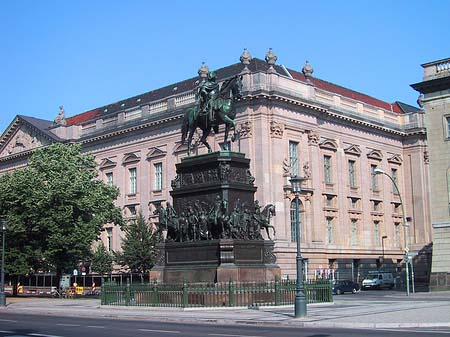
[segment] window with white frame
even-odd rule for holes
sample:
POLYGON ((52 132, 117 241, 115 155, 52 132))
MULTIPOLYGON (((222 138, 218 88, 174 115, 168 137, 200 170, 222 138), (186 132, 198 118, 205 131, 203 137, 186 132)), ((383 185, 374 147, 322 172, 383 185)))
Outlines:
POLYGON ((129 194, 133 195, 136 194, 137 190, 137 169, 135 168, 130 168, 129 171, 129 194))
POLYGON ((114 182, 113 173, 114 172, 107 172, 106 175, 106 183, 111 186, 112 186, 114 182))
POLYGON ((324 155, 323 159, 324 161, 324 174, 325 184, 331 184, 332 182, 332 173, 331 160, 331 156, 327 155, 324 155))
POLYGON ((289 160, 291 168, 291 173, 294 177, 299 175, 299 167, 298 148, 298 143, 296 142, 290 141, 289 144, 289 160))
POLYGON ((155 173, 154 178, 154 190, 156 191, 160 191, 162 190, 163 172, 162 163, 155 163, 154 166, 155 173))

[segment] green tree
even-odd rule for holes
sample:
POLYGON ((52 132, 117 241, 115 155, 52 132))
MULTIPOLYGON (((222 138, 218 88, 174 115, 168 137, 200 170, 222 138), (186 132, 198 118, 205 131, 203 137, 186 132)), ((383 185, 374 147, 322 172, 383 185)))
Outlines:
POLYGON ((143 273, 149 271, 154 264, 156 255, 155 244, 160 241, 159 234, 149 226, 142 213, 143 212, 139 212, 137 219, 127 224, 124 228, 125 237, 122 242, 122 252, 116 254, 116 260, 123 266, 128 266, 132 272, 143 273))
POLYGON ((102 241, 97 247, 93 253, 91 269, 92 272, 98 273, 102 275, 111 273, 113 269, 113 257, 111 253, 107 251, 102 241))
POLYGON ((31 157, 28 166, 0 177, 0 214, 6 216, 8 221, 6 259, 6 267, 9 274, 14 275, 40 271, 56 271, 58 282, 62 273, 70 271, 76 266, 77 262, 90 256, 92 243, 97 240, 103 225, 107 223, 123 224, 121 210, 114 206, 114 201, 118 196, 119 192, 117 188, 108 185, 97 179, 96 164, 92 155, 81 154, 81 145, 69 145, 57 144, 49 147, 37 149, 31 157))

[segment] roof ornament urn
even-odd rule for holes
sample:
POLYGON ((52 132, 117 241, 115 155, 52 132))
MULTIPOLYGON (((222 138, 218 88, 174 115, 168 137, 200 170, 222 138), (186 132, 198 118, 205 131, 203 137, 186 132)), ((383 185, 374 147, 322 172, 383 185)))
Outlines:
POLYGON ((269 48, 269 51, 266 53, 265 60, 269 65, 269 66, 268 72, 275 72, 274 67, 273 67, 277 60, 277 56, 276 55, 273 51, 272 48, 269 48))
POLYGON ((424 96, 425 95, 421 94, 418 96, 417 103, 421 110, 425 109, 424 108, 424 104, 423 99, 424 101, 424 96))
POLYGON ((244 50, 240 57, 240 61, 244 66, 244 68, 242 72, 245 73, 249 72, 248 64, 249 66, 251 59, 252 61, 252 57, 248 50, 245 47, 244 50))
POLYGON ((308 61, 306 61, 302 69, 302 72, 307 79, 309 79, 310 76, 311 78, 314 71, 313 67, 310 65, 308 61))
POLYGON ((207 77, 209 72, 209 68, 206 64, 205 66, 205 62, 202 62, 202 64, 198 71, 198 74, 201 78, 203 82, 207 77))

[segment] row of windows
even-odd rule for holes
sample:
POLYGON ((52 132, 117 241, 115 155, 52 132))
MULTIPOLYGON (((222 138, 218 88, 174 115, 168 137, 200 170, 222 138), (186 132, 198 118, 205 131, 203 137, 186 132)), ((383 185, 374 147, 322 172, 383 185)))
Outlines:
MULTIPOLYGON (((153 181, 154 191, 161 191, 163 187, 163 168, 162 163, 154 163, 154 179, 153 181)), ((138 175, 137 168, 133 167, 128 169, 128 180, 129 178, 128 187, 128 194, 133 195, 137 193, 137 181, 138 175)), ((105 175, 106 181, 109 185, 114 185, 114 176, 113 172, 107 172, 105 175)))
MULTIPOLYGON (((297 176, 299 175, 298 143, 290 141, 289 144, 289 157, 291 168, 292 175, 297 176)), ((333 183, 333 176, 332 157, 329 155, 323 155, 323 166, 324 180, 325 184, 330 185, 333 183)), ((348 176, 349 186, 352 188, 358 188, 357 173, 357 164, 355 160, 348 159, 348 176)), ((375 173, 375 169, 377 169, 377 165, 371 164, 371 185, 373 191, 378 191, 379 189, 378 177, 375 173)), ((395 195, 399 193, 395 185, 398 179, 398 171, 396 168, 392 168, 390 174, 392 178, 395 183, 392 184, 392 191, 395 195)))
MULTIPOLYGON (((297 216, 299 216, 299 224, 301 224, 301 212, 297 212, 296 198, 291 203, 290 215, 291 225, 291 241, 295 242, 297 239, 297 216)), ((326 233, 325 242, 328 244, 335 244, 334 233, 335 230, 334 225, 334 217, 326 217, 326 233)), ((350 240, 352 245, 358 245, 358 219, 351 219, 350 228, 351 237, 350 240)), ((373 221, 373 236, 375 245, 381 245, 380 241, 382 237, 380 235, 380 221, 373 221)), ((400 225, 399 223, 394 223, 394 242, 393 240, 395 246, 400 246, 400 235, 399 231, 400 225)))

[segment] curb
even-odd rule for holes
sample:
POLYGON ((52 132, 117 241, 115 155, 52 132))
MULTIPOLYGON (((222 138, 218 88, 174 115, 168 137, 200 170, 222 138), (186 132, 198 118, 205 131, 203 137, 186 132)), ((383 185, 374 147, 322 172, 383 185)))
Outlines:
POLYGON ((195 318, 193 317, 155 317, 143 315, 122 315, 116 312, 106 311, 102 312, 96 311, 91 312, 81 311, 69 313, 66 311, 56 310, 50 311, 42 310, 42 308, 35 308, 38 310, 30 310, 29 308, 24 310, 18 309, 9 310, 7 309, 0 310, 15 312, 32 315, 44 315, 62 317, 104 318, 113 318, 127 320, 141 320, 157 322, 188 323, 232 325, 270 326, 292 328, 296 327, 315 328, 336 328, 359 329, 384 329, 407 328, 450 328, 450 322, 422 323, 362 323, 314 321, 307 318, 287 318, 283 321, 270 321, 242 319, 195 318))

